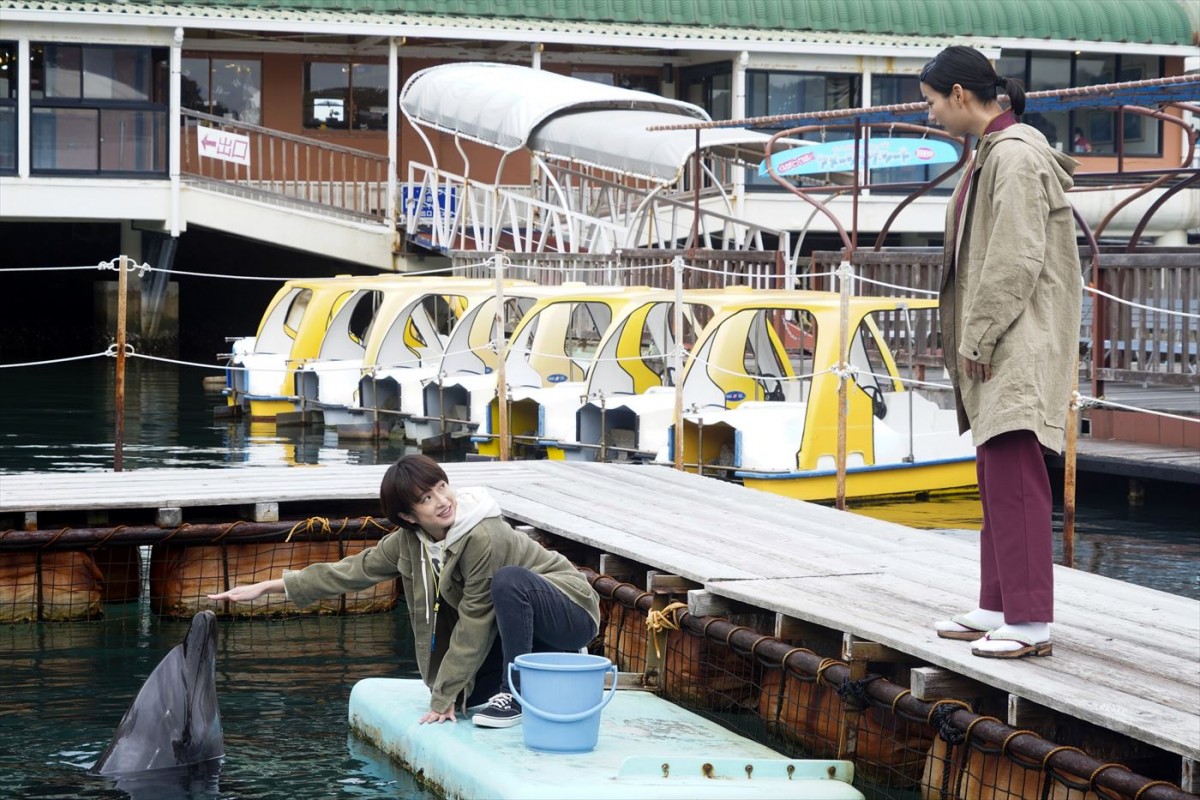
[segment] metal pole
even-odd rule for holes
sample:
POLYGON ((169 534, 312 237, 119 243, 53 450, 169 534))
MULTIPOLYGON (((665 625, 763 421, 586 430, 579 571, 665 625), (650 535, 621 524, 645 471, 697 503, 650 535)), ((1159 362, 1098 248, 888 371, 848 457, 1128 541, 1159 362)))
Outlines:
POLYGON ((673 259, 675 297, 674 306, 675 343, 673 358, 674 378, 674 414, 675 440, 674 465, 675 469, 682 471, 684 467, 683 456, 683 314, 682 302, 683 282, 683 259, 677 255, 673 259))
MULTIPOLYGON (((1073 398, 1069 405, 1064 456, 1063 537, 1063 564, 1068 567, 1074 567, 1076 500, 1078 418, 1078 405, 1074 397, 1078 395, 1078 377, 1075 379, 1073 393, 1073 398)), ((1076 364, 1076 377, 1078 374, 1078 364, 1076 364)))
POLYGON ((120 473, 123 469, 124 408, 125 394, 125 364, 127 297, 127 280, 128 258, 123 255, 118 258, 118 289, 116 335, 115 411, 114 471, 120 473))
POLYGON ((496 308, 496 344, 497 360, 496 375, 499 461, 509 461, 511 445, 509 428, 507 387, 505 374, 506 342, 504 322, 504 274, 503 255, 498 252, 494 257, 494 271, 496 282, 496 294, 495 298, 496 308))
POLYGON ((846 506, 847 409, 848 399, 848 368, 847 355, 849 347, 849 298, 851 265, 849 261, 843 261, 839 268, 840 312, 839 337, 839 366, 840 372, 838 393, 836 475, 836 507, 840 510, 844 510, 846 506))

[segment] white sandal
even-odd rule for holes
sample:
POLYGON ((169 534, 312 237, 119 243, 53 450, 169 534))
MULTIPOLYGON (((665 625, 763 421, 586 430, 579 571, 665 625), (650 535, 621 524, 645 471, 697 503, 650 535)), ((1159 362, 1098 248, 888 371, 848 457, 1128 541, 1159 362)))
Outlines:
POLYGON ((989 629, 977 627, 970 623, 964 613, 947 620, 940 620, 934 623, 934 628, 939 638, 968 641, 977 641, 989 633, 989 629))
POLYGON ((1014 636, 992 631, 985 635, 972 649, 972 654, 981 657, 1003 659, 1017 659, 1029 656, 1040 657, 1052 655, 1052 642, 1048 639, 1042 642, 1030 643, 1014 636))

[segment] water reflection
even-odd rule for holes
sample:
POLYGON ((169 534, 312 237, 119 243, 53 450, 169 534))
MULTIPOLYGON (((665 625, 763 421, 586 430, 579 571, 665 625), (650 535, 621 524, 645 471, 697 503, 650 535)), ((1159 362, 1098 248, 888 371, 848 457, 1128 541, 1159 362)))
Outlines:
POLYGON ((154 618, 145 604, 108 605, 106 618, 97 622, 0 626, 0 664, 4 670, 5 697, 0 715, 0 797, 105 799, 112 798, 177 798, 189 800, 291 800, 342 793, 363 797, 433 800, 413 779, 376 749, 347 739, 346 709, 352 684, 365 677, 416 677, 415 662, 405 611, 357 617, 309 617, 279 620, 220 621, 218 630, 217 685, 227 751, 223 765, 211 764, 207 770, 173 770, 170 774, 130 776, 117 781, 86 774, 110 739, 127 706, 157 662, 185 635, 189 621, 154 618))
MULTIPOLYGON (((410 449, 394 441, 339 441, 335 432, 313 427, 276 428, 274 424, 215 419, 213 409, 226 403, 221 393, 204 389, 203 378, 217 373, 198 368, 131 359, 127 363, 123 464, 125 469, 181 467, 272 466, 338 463, 359 464, 391 463, 410 449)), ((112 469, 115 434, 115 379, 112 359, 97 360, 14 370, 0 382, 0 471, 84 471, 112 469)))

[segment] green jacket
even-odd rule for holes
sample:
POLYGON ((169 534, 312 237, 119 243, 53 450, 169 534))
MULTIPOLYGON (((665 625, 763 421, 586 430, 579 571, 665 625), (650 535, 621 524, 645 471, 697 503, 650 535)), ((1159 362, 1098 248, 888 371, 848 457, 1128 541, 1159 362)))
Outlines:
POLYGON ((427 552, 416 534, 401 530, 385 536, 376 546, 333 563, 318 563, 283 576, 288 598, 300 608, 327 597, 363 589, 396 577, 401 579, 414 635, 419 671, 432 693, 430 709, 444 714, 461 694, 463 701, 472 693, 476 673, 497 637, 495 614, 490 595, 491 577, 502 567, 512 565, 525 567, 547 579, 588 613, 599 627, 599 598, 584 576, 561 554, 542 547, 525 534, 514 531, 502 518, 490 515, 457 539, 446 541, 440 583, 441 607, 435 615, 432 569, 421 570, 427 552))
POLYGON ((947 206, 945 255, 940 302, 944 359, 955 389, 960 431, 971 429, 975 446, 1008 431, 1031 430, 1047 450, 1063 450, 1067 414, 1077 372, 1082 286, 1074 217, 1065 191, 1072 186, 1076 161, 1050 147, 1036 129, 1020 123, 982 137, 970 166, 974 172, 960 230, 954 211, 963 183, 956 188, 947 206), (992 377, 986 384, 959 375, 961 357, 992 366, 992 377))

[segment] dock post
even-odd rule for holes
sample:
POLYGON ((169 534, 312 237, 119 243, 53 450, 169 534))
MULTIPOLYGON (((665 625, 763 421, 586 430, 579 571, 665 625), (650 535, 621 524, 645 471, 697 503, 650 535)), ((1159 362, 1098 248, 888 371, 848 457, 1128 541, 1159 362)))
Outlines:
POLYGON ((505 369, 506 347, 504 320, 504 299, 503 286, 504 276, 503 253, 497 252, 493 258, 496 283, 496 296, 495 300, 496 316, 496 349, 497 355, 496 378, 497 400, 497 429, 499 448, 499 460, 503 462, 510 459, 511 442, 509 436, 508 402, 505 369))
MULTIPOLYGON (((674 284, 675 295, 674 308, 675 344, 673 355, 674 367, 674 423, 675 431, 674 468, 679 471, 684 470, 683 447, 683 339, 683 311, 682 307, 683 275, 683 259, 677 255, 673 258, 674 284)), ((697 462, 701 460, 698 454, 697 462)))
POLYGON ((114 415, 115 419, 115 433, 113 467, 115 472, 121 472, 123 467, 124 411, 125 389, 125 362, 127 303, 127 280, 128 258, 122 254, 117 261, 118 277, 116 340, 115 399, 114 415))
POLYGON ((847 359, 850 339, 849 324, 849 302, 851 263, 847 260, 843 260, 838 270, 840 299, 839 356, 838 368, 840 372, 838 394, 836 471, 836 509, 846 510, 846 472, 847 434, 848 372, 849 364, 847 359))
MULTIPOLYGON (((1071 569, 1074 565, 1076 499, 1078 418, 1079 405, 1078 400, 1078 378, 1076 377, 1072 400, 1069 404, 1064 457, 1063 522, 1063 564, 1071 569)), ((1078 364, 1075 371, 1078 376, 1078 364)))

